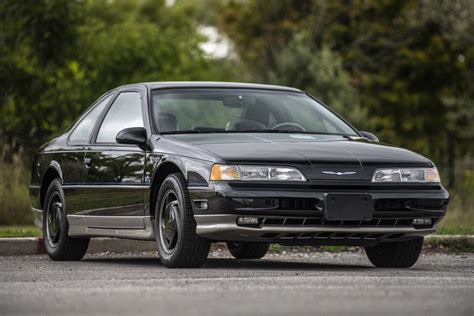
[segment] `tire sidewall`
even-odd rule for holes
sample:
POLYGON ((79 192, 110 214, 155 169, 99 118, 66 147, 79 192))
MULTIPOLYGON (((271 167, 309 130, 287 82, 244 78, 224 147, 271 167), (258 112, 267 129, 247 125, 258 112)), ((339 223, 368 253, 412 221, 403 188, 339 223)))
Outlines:
POLYGON ((68 237, 68 224, 66 214, 66 206, 65 202, 64 193, 59 179, 54 179, 50 184, 46 193, 45 198, 43 220, 42 219, 43 232, 44 244, 47 252, 49 256, 53 258, 57 256, 57 254, 61 253, 64 247, 68 237), (49 243, 47 235, 47 228, 46 223, 48 216, 49 210, 49 206, 54 193, 58 193, 61 200, 62 206, 60 217, 60 237, 57 243, 54 247, 49 243))
POLYGON ((183 188, 181 187, 179 179, 175 175, 171 175, 166 178, 161 186, 156 199, 155 206, 155 218, 154 222, 155 238, 160 258, 163 262, 173 262, 180 252, 183 245, 184 225, 184 218, 185 214, 184 207, 185 207, 184 200, 183 188), (179 206, 178 211, 177 225, 178 227, 178 236, 177 243, 173 251, 169 254, 162 246, 160 230, 161 208, 161 202, 162 198, 169 190, 173 190, 177 198, 179 206))

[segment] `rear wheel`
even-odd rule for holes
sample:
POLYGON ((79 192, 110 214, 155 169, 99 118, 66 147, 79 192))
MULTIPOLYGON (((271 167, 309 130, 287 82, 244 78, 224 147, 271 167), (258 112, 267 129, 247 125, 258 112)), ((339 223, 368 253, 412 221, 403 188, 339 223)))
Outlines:
POLYGON ((227 246, 230 253, 237 259, 259 259, 265 256, 269 249, 270 245, 269 243, 249 242, 227 242, 227 246))
POLYGON ((55 179, 50 184, 46 193, 43 214, 43 232, 44 242, 47 253, 51 259, 58 261, 70 261, 81 260, 85 254, 87 250, 89 242, 89 238, 70 238, 68 235, 68 224, 66 215, 66 211, 64 199, 64 194, 59 179, 55 179))
POLYGON ((423 237, 418 237, 415 239, 396 242, 384 242, 372 247, 365 247, 366 254, 373 265, 377 267, 405 268, 409 268, 415 264, 420 256, 423 244, 423 237))
POLYGON ((154 224, 156 241, 161 262, 166 266, 172 268, 189 268, 200 267, 206 261, 210 248, 210 241, 201 237, 196 234, 196 224, 190 202, 185 180, 182 174, 176 173, 168 176, 164 181, 160 189, 156 200, 154 224))

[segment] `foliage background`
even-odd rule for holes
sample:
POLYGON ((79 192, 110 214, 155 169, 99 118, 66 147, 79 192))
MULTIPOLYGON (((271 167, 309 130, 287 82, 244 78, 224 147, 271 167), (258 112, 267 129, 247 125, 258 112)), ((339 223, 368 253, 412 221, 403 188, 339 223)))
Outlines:
POLYGON ((177 80, 246 81, 272 83, 294 86, 305 90, 330 105, 353 123, 356 127, 376 133, 382 141, 405 147, 424 154, 437 164, 443 176, 444 183, 450 186, 453 199, 447 224, 473 226, 474 188, 473 154, 474 132, 474 2, 469 0, 384 0, 380 1, 310 0, 180 0, 98 0, 94 1, 53 0, 31 1, 2 0, 0 6, 0 145, 2 152, 0 167, 0 224, 30 223, 28 195, 29 159, 38 146, 63 130, 102 93, 116 86, 131 82, 177 80), (203 47, 209 40, 200 30, 204 27, 211 27, 227 45, 229 51, 226 55, 209 53, 203 47))

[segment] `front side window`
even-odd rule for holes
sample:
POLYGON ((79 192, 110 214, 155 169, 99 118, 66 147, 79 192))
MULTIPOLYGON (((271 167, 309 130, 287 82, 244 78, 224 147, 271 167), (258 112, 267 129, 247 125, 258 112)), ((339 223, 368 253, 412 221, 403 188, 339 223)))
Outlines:
POLYGON ((287 91, 278 91, 251 89, 182 89, 178 90, 157 90, 152 93, 152 105, 154 120, 157 130, 163 134, 204 132, 209 133, 244 132, 289 132, 357 136, 355 130, 325 107, 303 93, 287 91))
POLYGON ((90 139, 91 134, 96 123, 101 114, 111 100, 114 94, 110 94, 98 102, 84 117, 75 128, 70 135, 69 140, 69 144, 74 145, 81 145, 88 144, 90 139))
POLYGON ((116 136, 121 130, 132 127, 144 127, 141 102, 140 92, 122 92, 114 101, 103 121, 98 133, 96 143, 116 143, 116 136))

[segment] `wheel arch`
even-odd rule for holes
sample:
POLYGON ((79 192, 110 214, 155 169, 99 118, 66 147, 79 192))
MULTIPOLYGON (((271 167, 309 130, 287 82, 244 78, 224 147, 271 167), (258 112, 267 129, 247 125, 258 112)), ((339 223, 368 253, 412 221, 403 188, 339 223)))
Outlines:
POLYGON ((46 170, 44 174, 41 182, 40 195, 40 203, 41 207, 44 207, 44 204, 46 192, 50 184, 54 179, 58 178, 62 180, 63 178, 61 169, 59 165, 60 164, 55 161, 54 160, 46 170))
POLYGON ((176 173, 181 173, 186 179, 186 173, 175 163, 171 161, 163 161, 157 168, 154 174, 153 180, 151 184, 150 201, 150 216, 154 219, 154 212, 153 212, 155 205, 158 192, 162 184, 168 175, 176 173))

